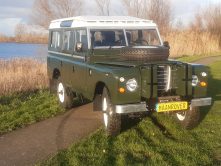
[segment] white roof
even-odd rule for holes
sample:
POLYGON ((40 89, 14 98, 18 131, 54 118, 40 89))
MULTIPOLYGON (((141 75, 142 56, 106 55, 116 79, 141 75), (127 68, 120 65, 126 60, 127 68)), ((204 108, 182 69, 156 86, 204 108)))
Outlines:
POLYGON ((78 17, 73 17, 55 20, 51 21, 49 28, 50 29, 60 28, 62 23, 69 22, 68 26, 64 26, 67 27, 84 27, 103 28, 107 27, 106 28, 112 27, 113 28, 125 27, 129 27, 133 28, 140 27, 144 28, 145 27, 156 27, 156 24, 151 20, 147 20, 134 17, 126 16, 76 16, 78 17))

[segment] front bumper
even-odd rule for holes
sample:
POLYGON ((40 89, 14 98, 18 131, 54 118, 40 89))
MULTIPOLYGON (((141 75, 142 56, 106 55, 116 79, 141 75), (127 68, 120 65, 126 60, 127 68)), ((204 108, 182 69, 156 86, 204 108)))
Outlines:
MULTIPOLYGON (((146 112, 148 111, 147 106, 145 102, 141 102, 143 103, 134 104, 118 105, 116 105, 115 109, 116 113, 121 114, 133 113, 142 112, 146 112)), ((212 98, 208 97, 210 98, 200 98, 191 100, 191 106, 193 107, 208 106, 212 104, 212 98)))
POLYGON ((120 105, 116 105, 115 111, 117 112, 115 113, 122 114, 131 113, 142 112, 146 112, 147 110, 147 106, 145 102, 144 103, 132 104, 120 105))
POLYGON ((208 97, 210 98, 200 98, 191 100, 191 106, 193 107, 204 106, 208 106, 212 104, 212 98, 208 97))

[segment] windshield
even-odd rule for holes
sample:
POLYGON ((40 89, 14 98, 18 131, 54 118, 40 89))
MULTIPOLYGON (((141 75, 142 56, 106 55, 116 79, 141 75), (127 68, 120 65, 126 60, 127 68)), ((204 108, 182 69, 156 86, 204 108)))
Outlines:
POLYGON ((124 31, 122 30, 91 30, 90 34, 91 36, 91 46, 92 44, 93 48, 106 47, 114 47, 121 46, 119 47, 126 46, 124 31))
POLYGON ((161 45, 160 39, 156 29, 148 29, 146 30, 126 30, 126 33, 129 47, 130 46, 157 46, 161 45))
POLYGON ((125 39, 124 31, 123 29, 119 30, 115 30, 107 29, 108 30, 101 29, 103 30, 97 29, 99 30, 91 30, 90 32, 91 42, 91 46, 96 49, 97 48, 108 48, 113 47, 117 48, 118 47, 122 47, 126 46, 126 39, 127 37, 128 46, 157 46, 161 45, 161 42, 158 33, 156 29, 145 29, 141 30, 131 29, 126 29, 126 37, 125 39))

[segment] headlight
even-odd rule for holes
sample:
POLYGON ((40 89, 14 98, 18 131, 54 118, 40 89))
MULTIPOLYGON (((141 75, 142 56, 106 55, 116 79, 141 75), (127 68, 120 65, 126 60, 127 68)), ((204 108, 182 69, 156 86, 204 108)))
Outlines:
POLYGON ((136 79, 133 78, 133 79, 128 80, 126 84, 127 89, 132 92, 136 90, 138 85, 136 79))
POLYGON ((207 73, 205 72, 203 72, 201 73, 202 77, 206 77, 207 75, 207 73))
POLYGON ((199 82, 199 80, 197 76, 195 75, 193 75, 192 78, 192 86, 197 86, 197 85, 199 82))

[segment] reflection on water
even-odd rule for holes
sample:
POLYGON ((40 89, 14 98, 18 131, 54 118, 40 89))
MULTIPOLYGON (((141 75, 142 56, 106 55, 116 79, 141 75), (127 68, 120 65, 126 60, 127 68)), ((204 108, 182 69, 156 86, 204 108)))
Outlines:
POLYGON ((41 60, 45 61, 47 56, 47 45, 45 44, 32 44, 8 43, 0 43, 0 60, 8 60, 14 58, 32 58, 41 60))

